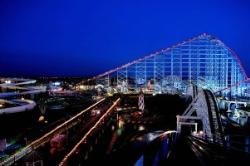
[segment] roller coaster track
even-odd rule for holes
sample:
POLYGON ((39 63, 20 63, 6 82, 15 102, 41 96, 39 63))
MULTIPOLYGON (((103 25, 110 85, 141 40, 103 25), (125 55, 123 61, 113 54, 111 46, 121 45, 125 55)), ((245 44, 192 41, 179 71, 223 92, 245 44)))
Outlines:
POLYGON ((220 113, 218 108, 216 100, 213 94, 210 90, 203 90, 204 92, 207 103, 208 109, 208 113, 210 122, 211 130, 213 137, 213 139, 215 142, 222 143, 224 142, 223 128, 222 125, 220 113))
POLYGON ((222 126, 221 117, 218 106, 217 107, 217 102, 213 93, 209 90, 202 89, 198 90, 197 86, 193 86, 192 90, 192 94, 193 98, 192 101, 188 107, 181 116, 177 116, 177 131, 179 131, 180 133, 182 123, 183 124, 191 124, 190 120, 199 119, 202 121, 203 130, 205 133, 206 139, 211 140, 216 143, 223 144, 225 143, 224 136, 224 131, 222 126))
MULTIPOLYGON (((37 87, 23 87, 23 85, 27 85, 36 83, 36 80, 25 79, 17 78, 3 78, 1 79, 0 80, 0 88, 3 89, 10 89, 14 91, 10 92, 5 92, 1 93, 0 91, 0 98, 3 98, 15 96, 20 96, 30 94, 42 93, 46 91, 46 89, 45 88, 37 87)), ((29 110, 31 110, 36 106, 36 102, 35 102, 31 100, 27 100, 22 98, 21 100, 15 99, 17 100, 12 100, 0 99, 0 104, 4 105, 5 104, 13 104, 13 106, 11 107, 1 107, 0 110, 0 115, 3 114, 8 114, 21 112, 29 110)))

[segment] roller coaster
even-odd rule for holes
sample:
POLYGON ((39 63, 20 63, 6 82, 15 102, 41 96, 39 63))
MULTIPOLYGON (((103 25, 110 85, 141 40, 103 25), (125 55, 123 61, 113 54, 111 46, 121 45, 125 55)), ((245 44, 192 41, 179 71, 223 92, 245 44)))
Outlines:
MULTIPOLYGON (((200 35, 176 44, 170 47, 162 49, 144 57, 136 60, 83 81, 78 85, 89 85, 100 88, 107 93, 111 93, 118 92, 122 94, 139 94, 139 92, 157 94, 180 94, 192 97, 192 101, 189 106, 182 115, 177 115, 177 127, 175 133, 181 133, 183 125, 193 125, 197 127, 201 121, 202 126, 202 130, 200 135, 193 138, 189 137, 191 141, 193 149, 198 153, 197 146, 202 148, 201 143, 205 147, 216 145, 220 147, 225 147, 226 142, 224 130, 221 119, 221 114, 219 110, 215 94, 219 94, 222 96, 232 96, 237 98, 245 97, 249 97, 247 92, 249 91, 250 87, 248 82, 249 80, 241 63, 236 53, 216 37, 204 33, 200 35)), ((4 162, 13 163, 17 156, 21 158, 35 149, 33 145, 39 146, 51 139, 54 134, 53 132, 60 133, 64 130, 68 130, 71 125, 81 122, 82 118, 80 115, 76 115, 75 117, 56 128, 39 139, 39 145, 36 140, 31 146, 27 146, 28 151, 21 152, 14 155, 9 160, 4 162)), ((65 165, 71 155, 75 154, 78 148, 84 143, 85 135, 81 140, 63 160, 61 165, 65 165)), ((11 83, 7 82, 0 85, 2 87, 13 87, 18 88, 20 84, 16 83, 9 85, 11 83)), ((116 105, 109 108, 110 112, 116 109, 116 105)), ((29 89, 28 92, 31 92, 37 89, 29 89)), ((91 128, 87 134, 95 128, 91 128)), ((25 92, 19 92, 20 95, 25 92)))
POLYGON ((98 75, 82 82, 82 84, 93 84, 102 85, 108 91, 114 89, 119 92, 128 93, 135 91, 139 92, 142 88, 146 91, 153 91, 153 93, 167 93, 179 91, 183 93, 186 89, 186 86, 192 83, 205 89, 210 89, 214 92, 219 92, 224 94, 222 95, 228 95, 229 91, 232 96, 247 94, 245 92, 250 89, 249 83, 245 83, 249 80, 237 54, 229 47, 217 38, 211 35, 205 33, 198 36, 191 38, 167 48, 162 49, 146 56, 121 66, 98 75))
POLYGON ((8 114, 22 112, 31 110, 36 106, 35 102, 31 100, 25 99, 21 96, 27 95, 27 94, 31 95, 44 92, 46 91, 46 88, 42 87, 34 87, 36 86, 30 87, 26 86, 32 84, 36 83, 36 80, 25 79, 17 78, 1 78, 0 81, 0 91, 1 89, 0 98, 0 115, 3 114, 8 114), (14 99, 8 100, 4 98, 9 98, 12 97, 18 97, 22 99, 14 99))

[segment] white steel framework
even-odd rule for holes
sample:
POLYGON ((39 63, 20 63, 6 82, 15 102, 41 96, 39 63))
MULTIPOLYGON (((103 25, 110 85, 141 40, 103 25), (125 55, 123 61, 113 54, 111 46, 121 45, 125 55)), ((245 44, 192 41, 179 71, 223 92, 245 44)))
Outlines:
MULTIPOLYGON (((204 88, 208 88, 215 92, 232 86, 247 79, 247 77, 238 57, 233 51, 217 38, 207 34, 201 34, 201 35, 187 40, 170 47, 166 48, 134 61, 89 79, 88 81, 94 81, 100 82, 100 80, 105 80, 103 82, 104 86, 111 86, 124 93, 129 92, 132 90, 139 92, 140 88, 149 90, 148 85, 152 85, 152 91, 156 93, 167 93, 170 91, 184 91, 186 87, 183 83, 192 83, 204 88)), ((242 89, 238 89, 234 91, 237 93, 242 89)))

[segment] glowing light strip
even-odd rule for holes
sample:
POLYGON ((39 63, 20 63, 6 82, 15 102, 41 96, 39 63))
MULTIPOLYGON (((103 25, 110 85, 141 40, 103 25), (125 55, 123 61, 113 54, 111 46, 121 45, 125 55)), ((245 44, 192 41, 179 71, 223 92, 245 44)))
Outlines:
POLYGON ((120 100, 120 98, 118 98, 114 103, 107 111, 95 124, 83 137, 74 147, 64 158, 59 165, 59 166, 63 166, 67 163, 66 162, 70 156, 71 157, 73 154, 74 153, 75 153, 79 147, 86 139, 91 133, 101 122, 109 112, 111 112, 118 103, 120 100))
POLYGON ((207 36, 211 36, 205 33, 204 33, 200 35, 183 41, 181 42, 176 43, 176 44, 166 48, 164 48, 160 50, 150 54, 138 59, 121 66, 114 69, 108 71, 104 73, 98 75, 89 79, 86 80, 88 81, 83 81, 83 83, 86 82, 98 79, 99 78, 100 78, 113 73, 119 70, 129 66, 137 63, 144 60, 155 56, 160 54, 161 53, 168 51, 179 46, 183 45, 187 43, 195 40, 202 37, 207 36))
MULTIPOLYGON (((39 89, 38 89, 35 87, 30 88, 26 87, 20 87, 23 85, 32 84, 36 83, 36 80, 26 79, 19 78, 21 79, 15 78, 2 78, 4 79, 0 79, 0 81, 10 81, 10 83, 0 83, 0 87, 5 88, 17 90, 17 89, 22 90, 26 90, 23 92, 16 92, 16 91, 13 93, 8 93, 5 95, 3 96, 13 96, 29 94, 37 93, 41 93, 46 91, 47 90, 39 89), (12 82, 14 81, 20 81, 18 82, 12 82)), ((3 94, 5 93, 0 93, 0 95, 3 94)))
POLYGON ((58 131, 64 127, 69 123, 73 121, 87 111, 88 111, 93 108, 97 105, 105 100, 105 98, 102 98, 102 99, 89 107, 85 109, 81 112, 76 115, 54 129, 47 133, 45 135, 38 139, 32 142, 32 143, 25 147, 20 151, 14 154, 2 162, 0 164, 6 165, 10 165, 14 163, 16 161, 20 159, 26 155, 27 154, 31 152, 32 151, 27 149, 30 149, 35 150, 40 144, 45 142, 47 142, 42 140, 46 139, 45 140, 51 136, 52 136, 58 131), (15 157, 17 156, 21 156, 19 158, 15 157))
POLYGON ((229 47, 224 43, 216 37, 209 35, 214 38, 217 43, 227 48, 232 54, 240 67, 240 68, 244 75, 244 79, 247 79, 248 77, 242 64, 240 59, 238 55, 233 49, 229 47))
POLYGON ((84 110, 76 115, 65 122, 58 126, 54 129, 48 133, 44 135, 44 136, 37 140, 33 142, 32 142, 30 146, 35 144, 39 142, 43 139, 49 136, 50 135, 55 134, 53 133, 60 129, 64 127, 68 124, 73 121, 77 118, 81 116, 83 114, 91 109, 106 99, 104 98, 102 99, 89 107, 84 110))
POLYGON ((176 133, 178 132, 174 130, 170 130, 168 131, 167 131, 163 133, 160 134, 160 136, 164 136, 168 134, 171 134, 176 133))
POLYGON ((247 79, 248 77, 243 66, 239 57, 235 51, 231 48, 228 48, 232 53, 236 59, 237 63, 239 64, 240 68, 242 71, 244 75, 244 78, 247 79))
POLYGON ((211 35, 204 33, 200 35, 183 41, 181 42, 176 43, 176 44, 166 48, 164 48, 160 50, 150 54, 138 59, 121 66, 98 75, 86 80, 87 81, 83 81, 83 83, 86 82, 98 79, 99 78, 100 78, 113 73, 124 68, 132 65, 144 60, 155 56, 160 54, 161 53, 165 52, 177 47, 193 41, 200 38, 205 37, 210 37, 210 38, 215 40, 218 44, 225 46, 233 55, 240 67, 242 72, 243 72, 245 78, 247 78, 247 76, 244 68, 238 56, 235 52, 235 51, 230 48, 227 46, 221 41, 217 38, 211 35))

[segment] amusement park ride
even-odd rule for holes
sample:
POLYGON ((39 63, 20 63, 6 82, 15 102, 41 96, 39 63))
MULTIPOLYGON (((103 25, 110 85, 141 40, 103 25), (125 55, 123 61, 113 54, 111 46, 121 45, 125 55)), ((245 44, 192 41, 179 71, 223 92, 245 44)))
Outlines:
POLYGON ((217 38, 204 33, 196 37, 184 41, 167 48, 162 49, 144 57, 121 66, 91 78, 81 83, 86 85, 91 84, 96 84, 101 86, 108 91, 112 88, 119 92, 124 93, 139 92, 141 88, 144 92, 161 93, 174 93, 177 91, 185 93, 188 84, 193 84, 199 87, 212 90, 215 93, 220 93, 224 95, 229 95, 229 91, 231 96, 244 96, 249 95, 245 92, 249 90, 248 78, 242 65, 236 53, 217 38))

